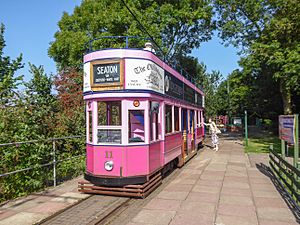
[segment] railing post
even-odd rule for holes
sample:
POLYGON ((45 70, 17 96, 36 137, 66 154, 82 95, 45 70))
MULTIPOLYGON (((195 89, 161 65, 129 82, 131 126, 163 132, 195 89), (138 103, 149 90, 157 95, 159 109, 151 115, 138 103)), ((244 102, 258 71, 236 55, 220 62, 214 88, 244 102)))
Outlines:
POLYGON ((281 155, 284 160, 286 155, 285 153, 285 150, 286 146, 285 142, 282 138, 281 140, 281 155))
POLYGON ((127 35, 125 38, 126 44, 125 48, 128 48, 129 43, 129 39, 127 35))
POLYGON ((54 188, 56 185, 56 146, 55 141, 54 139, 52 143, 53 145, 53 176, 54 188))
POLYGON ((272 152, 274 150, 274 146, 272 142, 269 147, 269 148, 272 152))
POLYGON ((294 165, 298 170, 299 166, 298 167, 299 160, 299 118, 298 118, 299 116, 300 115, 296 114, 294 116, 294 165))

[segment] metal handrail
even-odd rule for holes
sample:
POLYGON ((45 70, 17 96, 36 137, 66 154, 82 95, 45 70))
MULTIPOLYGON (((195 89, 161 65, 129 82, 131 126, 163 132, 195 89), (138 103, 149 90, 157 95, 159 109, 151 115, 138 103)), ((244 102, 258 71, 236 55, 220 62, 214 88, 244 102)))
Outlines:
POLYGON ((0 147, 16 145, 17 146, 21 144, 35 143, 40 142, 50 142, 56 140, 72 139, 77 138, 85 137, 85 135, 80 135, 82 136, 69 136, 58 138, 41 139, 39 140, 22 141, 16 142, 4 143, 0 144, 0 147))
MULTIPOLYGON (((5 176, 16 174, 16 173, 28 171, 34 169, 46 167, 54 164, 54 162, 49 162, 49 163, 37 165, 35 166, 29 167, 22 169, 14 171, 9 172, 2 174, 0 174, 0 178, 3 177, 7 177, 5 176)), ((61 162, 67 161, 72 159, 82 157, 86 155, 84 154, 80 155, 71 157, 65 159, 57 160, 56 163, 61 162)))
POLYGON ((86 44, 85 42, 85 46, 87 53, 93 51, 92 43, 95 41, 102 39, 125 39, 125 48, 128 48, 129 40, 130 39, 138 39, 147 40, 151 40, 150 38, 135 36, 102 36, 102 37, 91 39, 93 40, 89 40, 86 44))
POLYGON ((56 164, 60 162, 67 161, 72 159, 82 157, 86 155, 84 154, 80 155, 58 160, 56 158, 56 142, 60 140, 73 139, 79 138, 86 137, 85 135, 80 135, 82 136, 69 136, 57 138, 53 138, 37 140, 23 141, 7 143, 4 143, 0 144, 0 147, 11 146, 19 147, 20 144, 29 144, 41 142, 52 142, 52 153, 51 153, 53 158, 52 162, 50 162, 43 164, 36 165, 29 167, 21 169, 0 174, 0 178, 15 174, 21 172, 27 171, 39 168, 47 167, 48 166, 53 165, 53 186, 56 186, 56 164))

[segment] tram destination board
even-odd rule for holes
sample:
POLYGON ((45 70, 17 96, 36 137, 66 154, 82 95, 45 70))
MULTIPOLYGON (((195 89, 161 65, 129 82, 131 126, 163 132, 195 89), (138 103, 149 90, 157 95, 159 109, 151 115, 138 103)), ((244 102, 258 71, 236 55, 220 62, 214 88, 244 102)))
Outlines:
POLYGON ((120 81, 120 64, 118 63, 110 63, 106 64, 94 64, 93 67, 93 83, 96 84, 115 83, 119 83, 120 81))

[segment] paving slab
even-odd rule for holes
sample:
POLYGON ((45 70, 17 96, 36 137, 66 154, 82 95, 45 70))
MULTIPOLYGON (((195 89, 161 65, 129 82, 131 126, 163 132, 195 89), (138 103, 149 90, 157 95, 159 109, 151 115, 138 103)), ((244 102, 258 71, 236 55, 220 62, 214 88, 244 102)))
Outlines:
POLYGON ((222 215, 218 215, 216 219, 215 225, 258 225, 258 222, 256 217, 240 217, 234 216, 222 215))
POLYGON ((168 184, 170 185, 166 186, 164 190, 169 191, 174 191, 185 192, 189 191, 193 188, 193 184, 183 184, 179 183, 175 184, 171 183, 173 184, 168 184))
POLYGON ((165 199, 178 200, 185 200, 187 197, 189 193, 189 192, 185 191, 187 192, 179 191, 170 191, 165 190, 161 191, 158 195, 157 198, 165 199))
POLYGON ((218 207, 217 214, 218 215, 224 215, 242 217, 247 217, 245 218, 252 217, 256 217, 256 213, 254 205, 246 206, 237 205, 227 204, 220 203, 218 207))
POLYGON ((213 214, 208 214, 199 212, 195 210, 191 211, 186 211, 177 213, 173 220, 171 221, 170 225, 181 225, 185 224, 192 225, 208 225, 213 224, 214 218, 213 214))
POLYGON ((230 188, 248 189, 250 189, 250 186, 248 182, 244 182, 230 181, 225 180, 223 183, 223 187, 230 188))
POLYGON ((182 202, 182 201, 177 200, 163 199, 154 198, 145 206, 143 207, 146 209, 150 209, 163 210, 167 209, 173 211, 177 211, 179 209, 182 202))
POLYGON ((162 210, 155 210, 143 209, 133 218, 132 222, 142 223, 146 223, 158 225, 168 225, 176 213, 176 211, 162 210))
POLYGON ((262 208, 266 207, 281 208, 286 208, 287 206, 283 199, 278 197, 279 198, 269 198, 259 197, 255 197, 254 199, 256 207, 262 208))
POLYGON ((272 220, 286 222, 291 222, 295 221, 294 215, 292 213, 289 209, 285 208, 264 207, 258 207, 257 210, 258 218, 272 220))
POLYGON ((181 212, 186 211, 195 211, 193 210, 197 209, 197 212, 202 213, 209 214, 213 214, 215 212, 216 208, 216 204, 215 203, 201 202, 195 201, 191 201, 185 200, 187 201, 183 201, 180 206, 180 210, 181 212))
POLYGON ((212 193, 198 192, 192 192, 190 193, 189 193, 187 197, 187 201, 198 201, 202 202, 217 203, 219 199, 219 194, 212 193))
POLYGON ((254 204, 252 197, 244 196, 239 196, 226 194, 222 194, 220 197, 220 204, 225 204, 239 206, 253 206, 254 204))
POLYGON ((211 186, 199 185, 195 185, 192 190, 192 192, 199 192, 210 193, 214 193, 218 194, 220 192, 221 188, 220 186, 211 186))
POLYGON ((235 188, 227 187, 223 187, 221 193, 221 195, 225 195, 240 196, 252 197, 252 194, 251 189, 247 189, 243 188, 244 189, 233 187, 235 188))
POLYGON ((299 225, 299 223, 291 221, 287 222, 278 221, 270 220, 263 219, 262 221, 260 218, 259 223, 259 225, 299 225))

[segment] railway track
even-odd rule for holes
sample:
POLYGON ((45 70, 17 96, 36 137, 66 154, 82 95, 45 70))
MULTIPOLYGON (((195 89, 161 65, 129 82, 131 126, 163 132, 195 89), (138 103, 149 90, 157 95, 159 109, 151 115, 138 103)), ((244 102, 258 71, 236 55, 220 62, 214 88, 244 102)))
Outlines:
POLYGON ((179 171, 180 170, 176 169, 169 175, 163 179, 163 183, 153 192, 145 199, 141 199, 109 196, 97 195, 93 195, 70 207, 63 210, 37 224, 42 225, 62 225, 60 224, 69 225, 96 225, 117 224, 119 225, 128 223, 126 221, 127 217, 133 216, 145 205, 154 197, 167 185, 178 175, 179 171))

